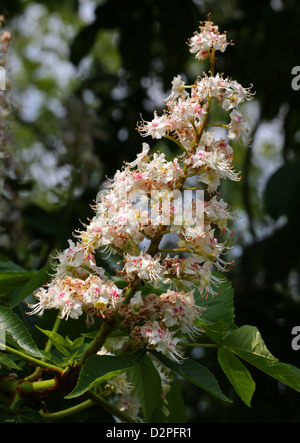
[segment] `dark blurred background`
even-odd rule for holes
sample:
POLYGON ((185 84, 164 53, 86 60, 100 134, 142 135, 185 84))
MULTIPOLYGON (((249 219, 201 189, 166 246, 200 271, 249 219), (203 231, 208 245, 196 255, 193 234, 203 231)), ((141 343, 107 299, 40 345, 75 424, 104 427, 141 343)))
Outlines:
MULTIPOLYGON (((189 52, 186 42, 210 12, 212 19, 235 43, 217 58, 217 70, 255 91, 255 99, 244 107, 251 121, 251 147, 235 144, 235 164, 244 177, 239 184, 224 183, 221 191, 224 198, 238 212, 240 219, 233 227, 233 255, 236 260, 229 273, 235 292, 236 324, 252 324, 258 327, 271 353, 284 362, 300 367, 300 353, 291 348, 292 328, 300 323, 299 261, 300 129, 300 91, 292 88, 292 68, 300 65, 300 3, 296 0, 255 0, 248 2, 237 0, 133 0, 129 2, 118 0, 68 0, 36 1, 2 0, 0 13, 6 16, 6 28, 14 35, 7 58, 8 78, 7 99, 11 101, 12 110, 5 122, 6 136, 5 150, 8 154, 1 162, 2 196, 0 206, 1 215, 0 254, 27 269, 38 269, 48 262, 50 254, 57 249, 65 248, 74 231, 92 215, 91 205, 105 178, 121 168, 124 160, 132 161, 145 141, 169 155, 178 154, 170 143, 142 139, 136 130, 137 121, 150 119, 155 109, 160 113, 174 76, 181 73, 190 82, 208 66, 197 62, 189 52)), ((184 395, 188 408, 188 420, 196 422, 300 422, 300 395, 251 368, 257 387, 250 409, 238 399, 219 369, 214 351, 205 351, 192 355, 214 372, 222 388, 235 401, 231 406, 221 404, 193 386, 184 386, 184 395)))

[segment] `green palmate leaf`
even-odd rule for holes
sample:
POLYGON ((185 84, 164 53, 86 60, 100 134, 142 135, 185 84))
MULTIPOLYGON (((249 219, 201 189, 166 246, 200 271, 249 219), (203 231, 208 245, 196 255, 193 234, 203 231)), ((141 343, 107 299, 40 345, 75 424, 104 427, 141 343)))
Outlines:
POLYGON ((84 338, 83 336, 81 337, 76 338, 74 341, 71 341, 67 335, 66 339, 68 343, 68 349, 72 350, 73 351, 79 347, 83 344, 85 339, 84 338))
MULTIPOLYGON (((234 294, 231 283, 230 281, 225 281, 219 285, 216 289, 217 294, 213 296, 209 296, 205 299, 201 298, 199 294, 196 293, 195 298, 198 305, 206 307, 206 309, 202 316, 204 321, 210 323, 215 323, 221 318, 225 324, 226 322, 231 330, 236 327, 234 323, 235 316, 234 309, 234 294)), ((218 274, 215 275, 219 278, 218 274)))
POLYGON ((106 381, 136 365, 145 353, 143 352, 138 352, 127 355, 116 356, 100 355, 93 355, 87 359, 80 372, 77 384, 72 392, 65 397, 68 399, 80 396, 87 391, 93 388, 97 384, 106 381))
POLYGON ((177 379, 175 377, 170 383, 170 388, 164 398, 160 398, 158 403, 152 414, 151 419, 152 423, 186 423, 186 409, 181 390, 177 379))
POLYGON ((37 271, 28 271, 25 269, 12 262, 7 260, 0 262, 0 291, 5 292, 11 290, 12 288, 16 288, 24 285, 27 281, 31 279, 36 272, 37 271))
POLYGON ((268 350, 259 332, 256 327, 245 325, 231 332, 223 341, 222 346, 234 353, 257 368, 274 378, 299 392, 300 392, 300 370, 294 366, 284 363, 279 362, 268 350))
POLYGON ((70 354, 67 349, 69 348, 68 342, 67 342, 65 338, 56 332, 48 330, 41 329, 40 327, 36 326, 36 327, 48 337, 56 348, 64 355, 68 357, 70 354))
POLYGON ((0 274, 5 273, 17 273, 26 271, 24 268, 11 261, 7 259, 3 259, 3 257, 1 257, 0 266, 0 274))
POLYGON ((29 332, 26 328, 24 324, 14 312, 9 308, 0 305, 0 330, 4 330, 12 339, 14 343, 18 345, 22 350, 31 355, 37 357, 43 357, 43 353, 38 349, 31 336, 29 332))
POLYGON ((135 392, 140 402, 141 406, 146 422, 149 422, 153 411, 157 405, 160 399, 162 393, 161 380, 159 375, 155 367, 150 359, 147 355, 143 355, 145 356, 140 360, 138 364, 134 366, 128 371, 128 375, 132 383, 135 387, 135 392))
POLYGON ((218 360, 221 367, 234 388, 236 392, 242 400, 247 406, 250 406, 251 401, 253 394, 255 390, 255 383, 252 378, 250 373, 241 361, 231 352, 224 348, 218 348, 218 360))
POLYGON ((21 370, 21 368, 16 364, 14 360, 13 360, 7 355, 0 352, 0 368, 2 364, 3 365, 9 368, 17 370, 21 370))
POLYGON ((233 331, 224 338, 222 345, 239 355, 246 360, 250 359, 252 364, 257 360, 257 364, 261 364, 263 360, 266 362, 264 363, 278 361, 270 352, 267 348, 262 338, 260 333, 256 327, 247 325, 242 326, 233 331))
POLYGON ((187 380, 194 384, 198 386, 210 394, 222 400, 228 402, 232 402, 227 397, 221 390, 219 386, 218 382, 213 374, 206 367, 195 361, 190 359, 185 359, 182 363, 178 363, 171 360, 156 351, 152 351, 155 356, 164 364, 173 371, 187 380))
POLYGON ((155 295, 160 295, 166 292, 169 287, 170 286, 161 282, 156 282, 155 287, 153 284, 145 283, 141 289, 142 293, 145 295, 152 293, 157 294, 155 295))
POLYGON ((220 343, 227 334, 229 329, 229 325, 222 320, 220 318, 218 321, 212 324, 208 324, 204 325, 204 334, 213 339, 216 343, 220 343))

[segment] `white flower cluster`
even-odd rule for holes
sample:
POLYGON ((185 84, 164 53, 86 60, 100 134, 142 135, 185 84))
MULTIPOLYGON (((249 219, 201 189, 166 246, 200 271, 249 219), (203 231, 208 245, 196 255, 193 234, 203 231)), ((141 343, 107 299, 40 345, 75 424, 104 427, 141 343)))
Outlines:
POLYGON ((69 240, 69 248, 58 255, 59 264, 56 267, 56 273, 54 277, 48 285, 39 289, 35 294, 39 302, 28 307, 34 309, 29 313, 43 315, 44 311, 48 309, 56 309, 60 311, 60 317, 66 319, 70 318, 77 319, 85 312, 86 318, 87 325, 94 324, 94 315, 97 314, 102 316, 109 315, 111 309, 115 309, 117 305, 123 301, 122 290, 117 287, 111 280, 108 280, 104 273, 104 269, 96 266, 94 256, 90 253, 85 256, 85 251, 80 247, 69 240))
POLYGON ((169 289, 167 291, 159 295, 152 293, 143 296, 141 291, 137 291, 131 299, 129 304, 122 304, 118 306, 117 311, 118 315, 122 319, 121 326, 129 331, 129 336, 137 348, 145 345, 161 353, 176 361, 181 361, 183 353, 179 343, 184 335, 193 340, 201 333, 201 329, 197 325, 197 320, 200 320, 203 309, 196 304, 193 295, 193 291, 176 291, 169 289))
POLYGON ((211 49, 219 50, 223 53, 226 49, 228 44, 226 33, 220 34, 217 26, 215 25, 209 20, 204 23, 204 26, 199 26, 201 32, 195 32, 193 37, 189 39, 190 51, 195 54, 196 59, 203 60, 209 57, 211 49))
MULTIPOLYGON (((137 347, 150 347, 177 361, 183 357, 179 342, 183 336, 193 340, 200 332, 197 323, 203 311, 195 303, 194 288, 198 290, 202 297, 215 293, 213 287, 221 281, 214 276, 213 270, 226 271, 228 263, 221 258, 228 247, 219 241, 219 234, 228 229, 228 222, 235 217, 224 200, 216 194, 222 179, 237 181, 240 177, 233 167, 233 149, 229 144, 230 140, 243 137, 247 131, 240 106, 242 102, 251 98, 250 92, 235 81, 224 78, 211 69, 210 74, 197 79, 192 86, 185 85, 180 76, 173 77, 171 94, 166 100, 167 109, 161 117, 155 111, 153 120, 149 122, 142 121, 138 126, 141 135, 159 139, 166 136, 182 148, 183 154, 169 161, 163 153, 150 154, 150 145, 143 143, 142 150, 133 162, 125 164, 122 170, 117 171, 106 190, 100 194, 94 207, 95 215, 76 235, 77 245, 70 241, 69 248, 59 255, 55 274, 49 285, 35 293, 39 303, 32 306, 32 313, 42 314, 45 309, 59 309, 62 318, 78 318, 82 313, 86 313, 88 325, 94 321, 94 315, 101 315, 104 319, 113 317, 133 345, 137 347), (190 224, 188 215, 194 215, 197 207, 197 198, 191 202, 180 223, 175 223, 178 202, 174 195, 183 192, 187 177, 198 176, 199 181, 209 190, 209 198, 203 204, 202 219, 194 218, 190 224), (97 266, 94 255, 96 250, 120 254, 123 268, 117 272, 123 283, 122 290, 116 285, 117 281, 106 277, 103 269, 97 266), (228 130, 228 137, 216 140, 214 131, 208 129, 207 120, 212 100, 216 100, 223 109, 230 113, 230 123, 222 125, 228 130), (164 249, 161 245, 165 235, 170 233, 176 236, 175 248, 164 249), (166 202, 168 211, 167 222, 160 216, 166 202), (158 286, 159 292, 149 291, 149 285, 158 286), (167 290, 159 288, 160 283, 169 285, 167 290), (153 191, 159 193, 153 199, 153 191), (146 292, 142 288, 148 283, 146 292), (148 245, 144 251, 145 241, 148 245)), ((197 59, 209 58, 214 65, 216 50, 224 51, 228 43, 225 34, 220 34, 217 27, 209 21, 190 39, 191 52, 196 54, 197 59)))
MULTIPOLYGON (((253 96, 250 92, 250 88, 244 88, 237 81, 229 79, 225 79, 217 73, 215 76, 205 76, 197 79, 194 85, 188 86, 183 83, 180 76, 174 77, 172 91, 166 101, 167 109, 162 116, 158 116, 156 111, 154 114, 154 118, 148 122, 143 121, 139 124, 138 128, 142 136, 150 136, 155 139, 160 139, 167 135, 173 134, 187 151, 194 150, 195 146, 195 133, 199 134, 202 127, 203 122, 206 118, 209 110, 210 102, 212 98, 216 99, 225 111, 231 111, 229 116, 230 120, 228 124, 223 126, 228 128, 228 138, 232 140, 240 138, 244 138, 248 131, 245 119, 240 109, 239 105, 246 100, 250 100, 253 96), (187 88, 191 88, 191 94, 186 93, 187 88), (177 87, 180 82, 181 88, 177 87)), ((211 134, 207 137, 214 137, 214 133, 211 134)))
MULTIPOLYGON (((121 251, 129 240, 137 245, 147 236, 152 236, 156 231, 158 222, 149 223, 148 197, 153 190, 167 193, 176 188, 178 182, 184 174, 177 160, 167 161, 164 154, 154 154, 152 161, 148 155, 150 147, 144 142, 142 153, 138 155, 136 160, 114 175, 113 181, 108 190, 100 195, 100 201, 95 205, 96 214, 84 231, 80 231, 78 235, 85 247, 93 251, 101 247, 114 248, 121 251), (135 201, 138 196, 140 201, 135 201)), ((152 212, 159 211, 159 200, 156 205, 152 207, 152 212)))
POLYGON ((161 280, 162 276, 163 269, 159 257, 154 257, 141 251, 139 256, 134 256, 130 254, 126 254, 124 257, 125 264, 124 269, 124 273, 128 280, 134 279, 137 275, 141 279, 147 281, 154 281, 161 280))

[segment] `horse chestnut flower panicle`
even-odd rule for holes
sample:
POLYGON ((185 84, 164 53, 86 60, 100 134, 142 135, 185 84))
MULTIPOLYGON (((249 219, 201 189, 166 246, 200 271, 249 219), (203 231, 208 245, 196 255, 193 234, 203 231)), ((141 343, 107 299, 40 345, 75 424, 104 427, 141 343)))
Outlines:
POLYGON ((171 92, 165 100, 166 108, 160 117, 155 110, 153 118, 149 122, 142 120, 137 127, 142 137, 149 137, 155 140, 166 138, 181 148, 181 154, 168 161, 164 153, 152 153, 148 143, 142 143, 142 150, 133 161, 126 163, 107 184, 94 206, 95 216, 75 234, 78 242, 69 241, 69 248, 58 254, 54 275, 49 284, 35 293, 39 303, 31 305, 32 313, 43 314, 46 309, 58 309, 60 317, 78 319, 84 312, 89 326, 98 314, 103 320, 114 318, 119 329, 124 331, 125 342, 138 349, 142 347, 154 349, 179 362, 184 358, 180 343, 184 337, 194 341, 201 332, 199 325, 204 308, 201 304, 201 298, 216 294, 214 287, 223 279, 215 276, 214 271, 226 271, 228 264, 222 257, 228 249, 227 241, 219 242, 217 232, 223 233, 229 230, 228 223, 235 218, 228 205, 219 195, 219 187, 222 180, 240 181, 240 174, 234 170, 234 152, 230 140, 247 140, 247 125, 240 104, 253 98, 249 88, 245 88, 235 81, 214 73, 216 51, 224 52, 229 44, 225 33, 220 33, 218 27, 208 19, 188 42, 191 53, 199 60, 209 59, 211 66, 208 74, 196 78, 192 85, 187 85, 178 74, 171 82, 171 92), (228 113, 228 121, 214 125, 227 129, 227 137, 216 139, 212 124, 207 125, 212 99, 228 113), (103 268, 97 266, 95 256, 96 250, 120 255, 121 269, 117 269, 116 276, 108 276, 103 268), (183 194, 188 186, 185 181, 192 176, 197 177, 199 182, 197 189, 202 189, 201 198, 197 195, 187 205, 184 199, 176 200, 175 193, 183 194), (165 236, 170 233, 176 237, 174 246, 168 249, 163 248, 165 236), (175 217, 179 201, 184 214, 179 220, 175 217), (168 217, 163 219, 159 213, 169 207, 168 217), (198 213, 195 209, 200 198, 203 210, 198 213), (201 200, 205 189, 209 190, 206 201, 201 200), (201 292, 196 302, 195 291, 201 292))

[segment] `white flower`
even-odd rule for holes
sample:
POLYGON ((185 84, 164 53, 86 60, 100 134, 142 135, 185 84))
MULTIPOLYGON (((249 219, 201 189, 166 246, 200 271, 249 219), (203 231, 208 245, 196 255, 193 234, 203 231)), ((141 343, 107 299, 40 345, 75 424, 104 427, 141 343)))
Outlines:
POLYGON ((149 190, 153 190, 163 188, 167 185, 171 188, 173 188, 178 179, 184 174, 178 162, 178 159, 174 159, 174 161, 167 161, 164 154, 159 154, 155 153, 151 162, 149 162, 145 171, 148 179, 153 183, 149 190))
POLYGON ((162 391, 162 395, 163 397, 169 392, 170 388, 170 384, 174 379, 171 374, 171 371, 164 365, 152 355, 150 355, 150 357, 153 363, 159 374, 161 381, 162 391))
POLYGON ((132 279, 136 276, 143 280, 150 280, 154 281, 161 280, 162 276, 162 267, 160 263, 160 257, 155 258, 150 255, 145 253, 141 251, 139 256, 133 256, 129 254, 125 254, 124 259, 125 264, 123 271, 125 275, 128 279, 132 279))
POLYGON ((173 333, 169 330, 160 326, 156 320, 152 322, 148 322, 143 326, 141 328, 141 332, 142 336, 150 346, 154 347, 154 349, 160 352, 176 362, 180 362, 182 359, 182 353, 180 348, 178 345, 179 338, 175 337, 173 333))
POLYGON ((144 122, 139 126, 139 130, 142 136, 150 136, 155 139, 161 139, 167 132, 170 126, 170 122, 168 120, 166 115, 161 116, 157 116, 156 110, 154 113, 154 118, 149 122, 144 122))
POLYGON ((179 97, 179 99, 174 102, 170 115, 173 123, 172 129, 178 129, 180 130, 183 125, 187 125, 189 121, 193 121, 195 118, 202 120, 203 114, 205 113, 204 108, 199 105, 199 103, 192 101, 190 97, 185 98, 179 97))
POLYGON ((170 102, 174 99, 181 96, 187 96, 187 93, 185 89, 185 84, 182 80, 181 76, 180 75, 176 75, 178 76, 174 77, 171 83, 172 85, 171 94, 167 97, 166 102, 170 102))
POLYGON ((207 184, 209 189, 215 191, 220 184, 220 179, 229 179, 235 181, 240 181, 240 175, 234 171, 232 163, 232 155, 230 154, 231 150, 228 149, 227 146, 222 143, 213 143, 208 146, 201 140, 200 144, 197 148, 195 153, 185 159, 185 163, 189 166, 189 170, 199 170, 198 179, 202 182, 207 184))
POLYGON ((235 217, 228 209, 228 204, 221 198, 214 196, 210 201, 206 202, 205 207, 205 213, 207 217, 210 222, 214 222, 222 231, 227 229, 227 223, 229 219, 234 219, 235 217))
POLYGON ((141 295, 141 291, 137 291, 134 295, 130 300, 130 305, 133 311, 138 311, 141 307, 143 304, 143 300, 141 295))
POLYGON ((195 303, 193 292, 178 292, 169 290, 165 293, 160 295, 160 299, 162 302, 162 306, 161 311, 163 315, 163 322, 169 327, 177 326, 183 334, 187 334, 192 339, 202 331, 195 325, 195 321, 200 318, 200 308, 195 303))
POLYGON ((231 121, 229 125, 228 138, 232 140, 236 139, 240 137, 245 141, 246 139, 246 135, 248 131, 247 125, 242 113, 235 109, 230 113, 230 115, 231 121))
POLYGON ((97 267, 96 264, 94 255, 79 243, 75 244, 72 240, 68 240, 69 247, 62 252, 58 253, 57 257, 58 263, 55 267, 55 278, 61 278, 66 275, 83 278, 87 277, 91 273, 95 273, 99 275, 103 279, 105 279, 104 269, 101 267, 97 267))
POLYGON ((114 388, 114 392, 119 395, 124 393, 129 394, 134 390, 134 386, 129 381, 126 373, 122 373, 117 375, 108 381, 107 384, 109 386, 113 386, 114 388))
POLYGON ((45 288, 40 288, 34 295, 38 298, 39 302, 35 304, 28 304, 28 306, 32 309, 34 309, 28 314, 35 315, 33 314, 43 315, 45 310, 54 308, 55 305, 54 300, 45 288))
POLYGON ((219 51, 224 52, 228 44, 226 34, 220 34, 218 30, 218 26, 214 25, 211 21, 206 21, 204 26, 200 26, 200 32, 195 32, 193 37, 189 41, 190 48, 190 52, 196 54, 195 57, 200 60, 203 60, 209 56, 210 49, 221 50, 219 51))
POLYGON ((139 168, 145 163, 143 162, 148 162, 149 160, 148 154, 150 149, 150 146, 146 143, 142 143, 142 152, 138 154, 136 160, 130 163, 129 164, 130 168, 133 168, 137 166, 139 168))
POLYGON ((227 88, 226 96, 222 104, 222 107, 227 111, 234 108, 238 107, 238 105, 246 100, 250 100, 253 98, 253 94, 250 93, 250 88, 245 88, 236 81, 232 80, 228 85, 228 90, 227 88))
POLYGON ((119 395, 116 401, 115 400, 115 405, 120 411, 124 412, 134 419, 139 420, 139 415, 141 407, 140 402, 135 392, 127 391, 126 390, 123 394, 119 395))
POLYGON ((211 97, 214 97, 220 101, 222 101, 225 95, 226 97, 229 92, 230 83, 228 79, 225 79, 217 73, 215 76, 212 76, 208 78, 209 89, 209 93, 211 97))
POLYGON ((56 309, 60 311, 60 317, 66 319, 71 318, 78 319, 84 311, 87 315, 87 324, 91 321, 94 314, 98 312, 103 316, 107 308, 115 309, 119 303, 123 301, 122 290, 118 288, 115 284, 109 281, 104 281, 97 275, 90 274, 88 278, 85 280, 68 276, 52 280, 47 289, 42 288, 34 294, 39 301, 37 304, 28 306, 34 310, 30 312, 31 315, 37 313, 41 316, 45 309, 56 309))

